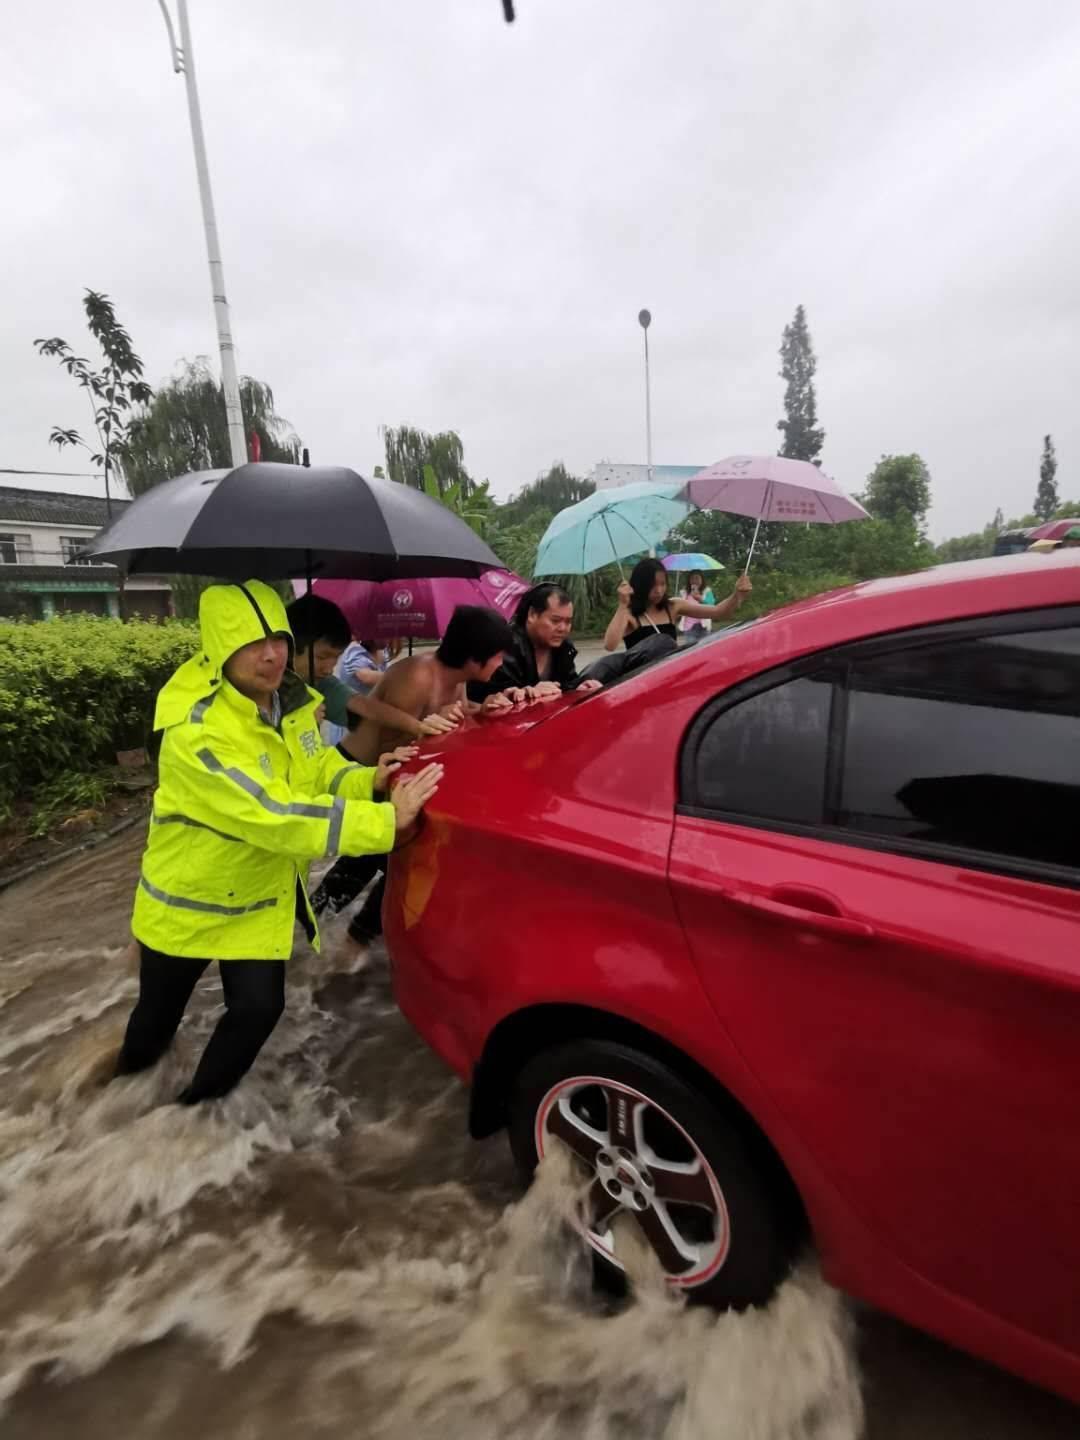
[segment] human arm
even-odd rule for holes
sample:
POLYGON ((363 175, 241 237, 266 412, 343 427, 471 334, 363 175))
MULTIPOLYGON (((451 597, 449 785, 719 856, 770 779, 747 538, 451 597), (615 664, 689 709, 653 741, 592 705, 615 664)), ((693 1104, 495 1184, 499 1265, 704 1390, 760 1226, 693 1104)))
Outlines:
POLYGON ((467 699, 477 705, 481 705, 487 698, 505 691, 519 688, 529 683, 519 654, 512 650, 507 650, 499 667, 488 681, 469 681, 466 687, 467 699))
POLYGON ((670 606, 674 619, 685 615, 695 619, 722 620, 736 612, 752 591, 752 583, 748 575, 741 575, 736 582, 734 591, 724 600, 716 604, 707 604, 683 597, 673 600, 670 606))
POLYGON ((319 794, 296 794, 283 776, 267 776, 252 754, 219 736, 176 737, 168 733, 161 752, 159 803, 190 821, 269 852, 287 855, 298 863, 343 854, 385 853, 392 848, 397 827, 393 806, 371 802, 374 768, 348 764, 335 750, 322 750, 314 778, 319 794))
POLYGON ((624 581, 618 588, 619 604, 607 627, 604 637, 604 648, 609 651, 616 650, 625 637, 627 630, 633 628, 633 620, 630 610, 630 603, 632 592, 629 583, 624 581))
POLYGON ((354 641, 346 649, 339 662, 335 673, 338 678, 351 686, 351 682, 357 682, 368 690, 375 687, 381 679, 385 666, 380 668, 378 656, 383 652, 377 651, 373 654, 368 648, 359 642, 354 641))
POLYGON ((420 720, 430 702, 430 683, 425 674, 414 664, 402 663, 381 674, 375 692, 369 696, 351 695, 347 709, 361 718, 409 738, 422 739, 454 729, 454 723, 449 717, 430 714, 420 720))
POLYGON ((361 666, 360 668, 354 669, 349 672, 353 679, 359 683, 373 689, 381 680, 383 672, 374 668, 361 666))

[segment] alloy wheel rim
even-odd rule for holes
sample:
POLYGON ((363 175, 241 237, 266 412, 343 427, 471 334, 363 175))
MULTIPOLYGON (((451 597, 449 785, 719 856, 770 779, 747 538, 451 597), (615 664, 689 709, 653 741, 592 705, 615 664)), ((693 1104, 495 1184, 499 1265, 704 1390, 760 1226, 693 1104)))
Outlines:
POLYGON ((665 1109, 638 1090, 601 1076, 578 1076, 562 1080, 547 1093, 537 1110, 534 1133, 537 1156, 542 1159, 555 1140, 568 1147, 590 1182, 581 1199, 578 1225, 590 1246, 622 1270, 613 1224, 621 1213, 633 1218, 671 1285, 687 1291, 703 1284, 722 1268, 730 1249, 730 1218, 721 1188, 706 1158, 687 1131, 665 1109))

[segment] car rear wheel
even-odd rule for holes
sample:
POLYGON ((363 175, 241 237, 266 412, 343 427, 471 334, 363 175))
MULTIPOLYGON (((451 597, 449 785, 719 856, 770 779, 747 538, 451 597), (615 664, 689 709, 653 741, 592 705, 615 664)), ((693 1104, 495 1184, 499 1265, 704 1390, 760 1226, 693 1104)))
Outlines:
POLYGON ((658 1261, 668 1283, 694 1301, 725 1309, 766 1303, 790 1269, 797 1241, 788 1198, 738 1126, 661 1061, 616 1042, 581 1040, 543 1052, 528 1063, 517 1078, 511 1101, 510 1141, 515 1160, 526 1179, 552 1146, 562 1143, 572 1154, 584 1188, 577 1217, 581 1232, 604 1266, 624 1270, 620 1254, 638 1231, 658 1261))

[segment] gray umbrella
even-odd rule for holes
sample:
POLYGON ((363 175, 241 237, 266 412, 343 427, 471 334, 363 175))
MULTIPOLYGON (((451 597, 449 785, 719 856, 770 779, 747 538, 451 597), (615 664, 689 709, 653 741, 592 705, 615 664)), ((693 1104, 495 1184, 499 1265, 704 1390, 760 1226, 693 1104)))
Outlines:
POLYGON ((179 573, 235 579, 309 577, 383 579, 452 576, 475 577, 503 562, 455 513, 413 488, 383 480, 369 480, 345 467, 306 467, 268 462, 246 464, 235 469, 196 472, 165 482, 140 496, 84 553, 116 564, 128 574, 179 573))

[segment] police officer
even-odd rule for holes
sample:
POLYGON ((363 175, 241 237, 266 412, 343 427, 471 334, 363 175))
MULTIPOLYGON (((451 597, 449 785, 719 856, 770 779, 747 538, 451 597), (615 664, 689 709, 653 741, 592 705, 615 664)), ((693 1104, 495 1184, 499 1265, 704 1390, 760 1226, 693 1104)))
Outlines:
POLYGON ((443 771, 436 764, 398 782, 387 801, 387 781, 410 751, 381 756, 377 767, 355 765, 320 741, 316 711, 322 699, 291 671, 292 639, 283 603, 272 588, 258 581, 207 588, 200 601, 201 651, 176 672, 159 693, 154 727, 164 732, 153 813, 135 901, 132 931, 140 947, 140 995, 128 1025, 116 1073, 131 1074, 153 1065, 170 1045, 198 979, 211 962, 219 961, 226 1008, 180 1101, 189 1105, 226 1095, 250 1068, 284 1008, 285 961, 291 953, 296 918, 318 950, 318 929, 305 889, 308 865, 313 859, 387 853, 435 792, 443 771))

